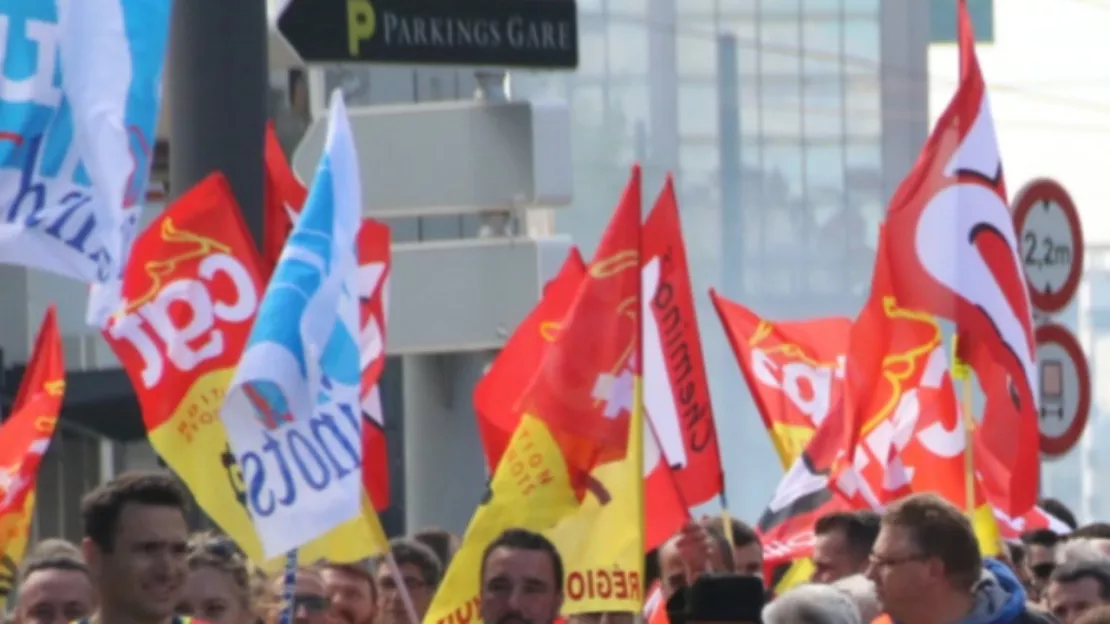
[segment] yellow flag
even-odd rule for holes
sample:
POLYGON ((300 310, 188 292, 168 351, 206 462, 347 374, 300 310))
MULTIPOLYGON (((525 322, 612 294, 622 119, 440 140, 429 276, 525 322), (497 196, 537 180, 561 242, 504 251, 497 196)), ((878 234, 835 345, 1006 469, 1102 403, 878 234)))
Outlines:
MULTIPOLYGON (((547 534, 563 556, 565 572, 563 614, 568 615, 587 612, 618 611, 639 612, 643 606, 645 589, 643 585, 644 543, 644 421, 642 409, 635 409, 631 419, 628 451, 624 459, 600 466, 592 472, 607 500, 603 501, 596 496, 588 496, 577 513, 563 521, 547 534)), ((638 377, 635 390, 638 394, 643 388, 638 377)), ((639 394, 633 405, 642 406, 639 394)))
POLYGON ((486 500, 479 506, 471 522, 425 617, 424 623, 460 624, 481 621, 477 606, 480 587, 479 571, 485 547, 508 528, 522 528, 543 533, 579 509, 579 502, 569 478, 568 469, 561 450, 542 421, 526 414, 515 432, 492 478, 486 500))
POLYGON ((793 562, 790 567, 774 587, 774 591, 775 595, 780 595, 792 588, 803 583, 809 582, 815 570, 815 567, 811 559, 805 558, 793 562))
MULTIPOLYGON (((182 479, 201 507, 229 537, 235 541, 248 557, 269 573, 284 569, 285 556, 265 559, 260 541, 249 518, 246 503, 246 486, 230 452, 226 430, 214 410, 200 411, 197 406, 210 404, 208 397, 222 397, 234 373, 234 367, 229 367, 201 376, 190 389, 188 394, 169 418, 147 433, 150 443, 166 464, 182 479)), ((364 496, 363 514, 340 525, 298 550, 298 561, 309 563, 324 559, 337 562, 354 562, 386 551, 387 541, 378 516, 364 496)))

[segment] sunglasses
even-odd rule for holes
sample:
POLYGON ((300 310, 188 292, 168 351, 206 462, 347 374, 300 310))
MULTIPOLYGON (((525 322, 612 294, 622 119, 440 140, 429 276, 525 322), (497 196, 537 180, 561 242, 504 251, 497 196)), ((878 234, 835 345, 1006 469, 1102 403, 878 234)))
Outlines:
POLYGON ((294 612, 301 609, 309 613, 319 613, 327 610, 329 606, 329 600, 324 596, 316 594, 298 594, 294 596, 294 612))
POLYGON ((1035 578, 1042 580, 1047 580, 1053 572, 1056 566, 1054 563, 1042 563, 1031 566, 1030 569, 1035 578))

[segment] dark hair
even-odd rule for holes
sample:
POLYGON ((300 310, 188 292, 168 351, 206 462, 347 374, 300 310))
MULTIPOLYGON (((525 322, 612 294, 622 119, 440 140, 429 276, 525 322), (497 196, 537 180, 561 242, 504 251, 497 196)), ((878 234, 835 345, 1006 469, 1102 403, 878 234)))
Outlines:
MULTIPOLYGON (((736 548, 742 548, 754 543, 759 545, 760 541, 758 535, 752 527, 738 518, 732 517, 730 521, 732 532, 732 546, 736 548)), ((701 523, 708 529, 715 530, 724 536, 724 521, 719 515, 710 517, 701 523)))
POLYGON ((326 562, 321 565, 321 569, 327 571, 333 571, 350 576, 355 577, 367 583, 369 588, 372 601, 377 602, 377 584, 374 577, 366 566, 355 563, 336 563, 326 562))
POLYGON ((1057 534, 1049 529, 1035 529, 1021 535, 1021 540, 1024 545, 1035 545, 1050 548, 1059 544, 1063 539, 1057 534))
POLYGON ((897 527, 907 531, 920 556, 939 559, 944 565, 946 574, 953 587, 969 591, 982 576, 982 559, 977 541, 971 523, 961 510, 936 494, 922 493, 908 496, 892 504, 881 518, 882 527, 897 527))
POLYGON ((555 578, 555 588, 557 592, 563 592, 564 572, 563 562, 557 549, 553 543, 541 534, 524 529, 512 528, 504 531, 498 537, 488 544, 483 553, 480 568, 480 579, 484 579, 486 564, 492 552, 499 548, 540 552, 547 554, 551 562, 555 578))
POLYGON ((1051 583, 1067 584, 1077 582, 1087 578, 1095 580, 1099 586, 1099 595, 1103 600, 1110 599, 1110 563, 1074 560, 1062 563, 1054 569, 1049 579, 1051 583))
POLYGON ((1082 526, 1072 531, 1067 537, 1069 539, 1083 538, 1102 539, 1110 539, 1110 524, 1103 522, 1093 522, 1082 526))
POLYGON ((159 471, 139 471, 125 473, 91 491, 82 499, 81 508, 84 535, 104 551, 111 551, 120 515, 124 507, 129 504, 169 507, 176 508, 186 515, 189 499, 188 494, 172 474, 159 471))
POLYGON ((873 512, 864 510, 852 512, 834 512, 822 516, 816 521, 814 531, 816 537, 839 531, 844 534, 849 549, 858 561, 866 559, 870 553, 879 532, 881 524, 881 517, 873 512))
POLYGON ((1026 551, 1023 543, 1007 541, 1005 543, 1010 560, 1015 567, 1020 568, 1025 564, 1026 551))
MULTIPOLYGON (((420 572, 422 579, 426 586, 433 589, 438 587, 443 575, 443 567, 433 551, 422 543, 409 538, 395 538, 389 542, 391 552, 398 567, 407 564, 416 567, 420 572)), ((375 568, 385 563, 385 558, 377 558, 375 568)))
POLYGON ((426 546, 434 552, 441 563, 444 570, 448 568, 455 552, 455 536, 443 529, 435 528, 428 528, 415 533, 412 538, 426 546))
POLYGON ((1041 509, 1073 530, 1077 528, 1078 524, 1077 520, 1073 512, 1063 503, 1057 499, 1053 498, 1044 498, 1037 504, 1041 509))

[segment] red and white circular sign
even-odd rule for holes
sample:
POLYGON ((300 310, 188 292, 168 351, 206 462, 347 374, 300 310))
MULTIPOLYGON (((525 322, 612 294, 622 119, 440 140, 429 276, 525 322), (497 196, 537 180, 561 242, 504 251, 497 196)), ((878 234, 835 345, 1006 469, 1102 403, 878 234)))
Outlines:
POLYGON ((1076 294, 1083 270, 1084 242, 1080 220, 1074 203, 1062 185, 1051 179, 1038 179, 1029 183, 1016 195, 1013 205, 1013 216, 1019 251, 1024 268, 1032 305, 1041 312, 1053 313, 1064 309, 1076 294))
POLYGON ((1040 449, 1045 456, 1058 457, 1066 454, 1077 444, 1086 426, 1091 405, 1091 383, 1089 367, 1085 355, 1073 334, 1066 328, 1057 324, 1045 324, 1035 330, 1038 377, 1040 449))

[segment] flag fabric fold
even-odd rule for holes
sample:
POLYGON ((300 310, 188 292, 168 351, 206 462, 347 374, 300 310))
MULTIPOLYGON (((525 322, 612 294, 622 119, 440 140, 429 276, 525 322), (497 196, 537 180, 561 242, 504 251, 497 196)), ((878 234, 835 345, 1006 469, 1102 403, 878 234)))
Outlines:
POLYGON ((8 38, 0 89, 0 203, 0 262, 40 269, 95 285, 88 313, 90 322, 102 320, 118 291, 118 281, 135 235, 151 166, 170 14, 170 2, 124 2, 120 0, 23 0, 5 4, 0 13, 8 38))
POLYGON ((248 487, 248 506, 267 557, 291 550, 362 514, 362 424, 359 411, 361 376, 359 345, 358 267, 356 239, 360 220, 361 195, 355 147, 341 93, 332 95, 329 131, 323 155, 303 210, 277 264, 220 413, 228 433, 230 445, 248 487))

